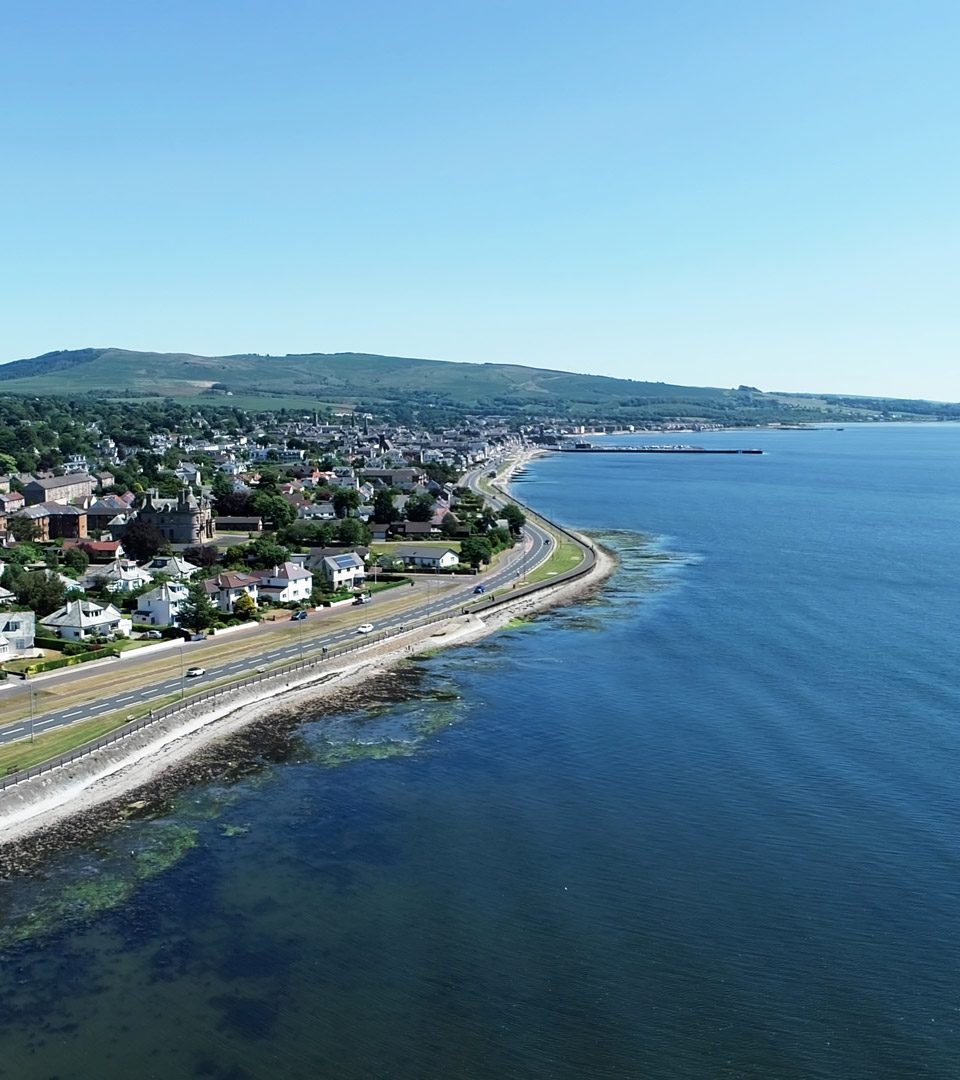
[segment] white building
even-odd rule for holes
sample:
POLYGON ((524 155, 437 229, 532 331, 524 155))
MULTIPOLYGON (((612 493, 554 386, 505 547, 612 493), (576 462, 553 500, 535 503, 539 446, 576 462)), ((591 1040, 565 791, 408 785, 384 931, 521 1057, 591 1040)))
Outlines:
POLYGON ((136 612, 136 622, 156 626, 178 626, 181 606, 188 599, 188 589, 181 581, 170 581, 162 584, 155 589, 141 595, 138 600, 138 608, 136 612))
POLYGON ((420 566, 430 569, 447 569, 459 564, 459 554, 451 548, 433 547, 422 545, 400 545, 391 552, 394 557, 402 560, 407 564, 413 566, 420 566))
POLYGON ((94 601, 82 600, 75 600, 40 620, 40 624, 54 631, 57 635, 66 640, 81 641, 97 635, 110 636, 128 636, 132 628, 132 621, 111 604, 104 605, 94 601))
POLYGON ((354 551, 344 554, 324 557, 321 564, 322 572, 325 579, 335 589, 363 584, 366 574, 363 560, 354 551))
POLYGON ((305 603, 309 601, 313 590, 313 574, 301 565, 288 561, 269 570, 258 572, 259 581, 258 588, 260 597, 276 603, 305 603))
POLYGON ((24 656, 32 656, 34 652, 35 616, 34 611, 15 611, 11 612, 0 612, 0 662, 24 656))

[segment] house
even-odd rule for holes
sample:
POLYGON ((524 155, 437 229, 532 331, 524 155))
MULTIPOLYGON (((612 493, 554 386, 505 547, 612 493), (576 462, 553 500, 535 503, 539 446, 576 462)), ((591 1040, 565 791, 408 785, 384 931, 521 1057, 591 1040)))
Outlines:
POLYGON ((95 479, 86 473, 74 473, 69 475, 40 478, 34 478, 24 485, 23 490, 27 506, 31 506, 42 503, 67 503, 74 499, 81 499, 92 494, 97 483, 95 479))
POLYGON ((11 612, 0 612, 0 662, 24 656, 32 656, 34 652, 35 614, 31 611, 15 611, 11 612))
POLYGON ((41 542, 62 538, 67 539, 84 539, 87 535, 87 520, 86 511, 78 507, 54 502, 45 502, 29 505, 12 516, 17 519, 33 520, 36 532, 35 539, 41 542))
POLYGON ((403 560, 407 564, 413 566, 420 566, 430 569, 445 569, 453 567, 459 564, 459 555, 453 548, 433 547, 425 545, 400 545, 391 553, 395 558, 403 560))
POLYGON ((87 600, 74 600, 39 621, 41 625, 53 631, 64 640, 81 641, 94 636, 128 636, 132 628, 132 621, 111 604, 104 604, 87 600))
POLYGON ((124 556, 122 545, 118 540, 104 541, 85 540, 77 542, 65 542, 64 547, 75 546, 85 552, 92 563, 108 563, 124 556))
POLYGON ((159 499, 154 492, 146 492, 144 503, 138 512, 137 519, 157 528, 165 539, 173 543, 186 544, 197 544, 213 538, 213 521, 211 503, 205 496, 198 497, 186 489, 181 491, 176 499, 159 499))
POLYGON ((157 626, 178 626, 181 606, 187 600, 189 593, 187 586, 178 581, 170 581, 162 584, 156 588, 138 597, 138 606, 135 616, 137 622, 157 626))
POLYGON ((326 556, 322 560, 320 566, 324 579, 335 589, 363 584, 366 576, 364 562, 356 552, 346 552, 348 553, 326 556))
POLYGON ((174 555, 158 555, 144 565, 143 569, 153 575, 162 574, 176 580, 187 580, 200 568, 180 556, 174 555))
POLYGON ((133 515, 132 501, 118 495, 106 495, 101 498, 93 501, 87 506, 87 523, 88 531, 92 533, 98 533, 112 527, 114 520, 119 516, 124 522, 133 515))
POLYGON ((256 603, 259 596, 259 581, 256 575, 233 571, 221 573, 203 582, 204 588, 208 595, 217 605, 220 610, 226 612, 232 612, 234 605, 239 597, 245 593, 256 603))
POLYGON ((313 590, 313 576, 311 572, 298 564, 289 561, 268 570, 260 571, 257 575, 259 579, 258 589, 260 597, 275 603, 308 603, 313 590))
POLYGON ((87 572, 83 579, 83 585, 87 588, 99 585, 102 581, 106 589, 112 593, 131 593, 153 581, 153 575, 142 569, 134 561, 117 558, 106 566, 97 566, 87 572))
POLYGON ((263 519, 258 516, 217 516, 214 521, 217 532, 232 531, 247 532, 263 532, 263 519))
POLYGON ((310 504, 305 504, 298 508, 297 517, 301 520, 315 521, 320 520, 336 520, 336 515, 333 504, 334 503, 327 501, 310 504))
POLYGON ((4 513, 9 514, 21 510, 25 505, 25 499, 22 493, 17 491, 12 491, 0 494, 0 513, 4 513))
POLYGON ((395 528, 406 537, 413 539, 427 539, 440 534, 440 527, 430 522, 408 521, 404 521, 396 524, 395 528))

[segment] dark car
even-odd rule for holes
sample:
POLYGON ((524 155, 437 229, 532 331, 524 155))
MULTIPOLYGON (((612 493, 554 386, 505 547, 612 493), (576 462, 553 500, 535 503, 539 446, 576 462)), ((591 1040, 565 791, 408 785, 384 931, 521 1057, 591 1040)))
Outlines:
POLYGON ((291 616, 292 621, 301 621, 307 618, 308 614, 307 610, 303 609, 295 611, 291 616))
POLYGON ((473 590, 474 594, 481 594, 485 593, 485 585, 477 585, 473 590))

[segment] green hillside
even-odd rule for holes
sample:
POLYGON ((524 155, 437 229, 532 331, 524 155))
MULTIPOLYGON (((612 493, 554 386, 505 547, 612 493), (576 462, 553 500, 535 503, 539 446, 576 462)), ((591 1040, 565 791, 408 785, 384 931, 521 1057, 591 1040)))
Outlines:
POLYGON ((476 364, 353 353, 271 356, 252 354, 212 357, 181 353, 136 352, 109 347, 56 352, 0 365, 0 393, 67 396, 94 395, 99 398, 171 398, 182 403, 224 404, 247 408, 346 406, 398 413, 431 408, 455 412, 520 413, 541 416, 632 421, 683 418, 739 423, 871 418, 896 411, 909 416, 960 416, 957 408, 921 402, 892 402, 807 395, 766 394, 749 387, 734 389, 692 387, 499 364, 476 364))

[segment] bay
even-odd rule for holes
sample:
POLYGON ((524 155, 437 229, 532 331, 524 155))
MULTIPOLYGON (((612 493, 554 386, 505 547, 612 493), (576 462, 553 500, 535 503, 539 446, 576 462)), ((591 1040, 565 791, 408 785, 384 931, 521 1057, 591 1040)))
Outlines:
POLYGON ((0 1077, 411 1077, 952 1078, 960 1073, 958 786, 960 616, 955 573, 960 512, 960 428, 886 425, 835 430, 715 433, 677 437, 710 445, 763 445, 764 457, 551 456, 532 463, 515 492, 550 517, 601 536, 621 555, 622 569, 598 598, 420 663, 420 694, 382 710, 305 721, 286 755, 238 781, 189 789, 169 811, 53 861, 38 879, 4 882, 0 899, 0 1077))

